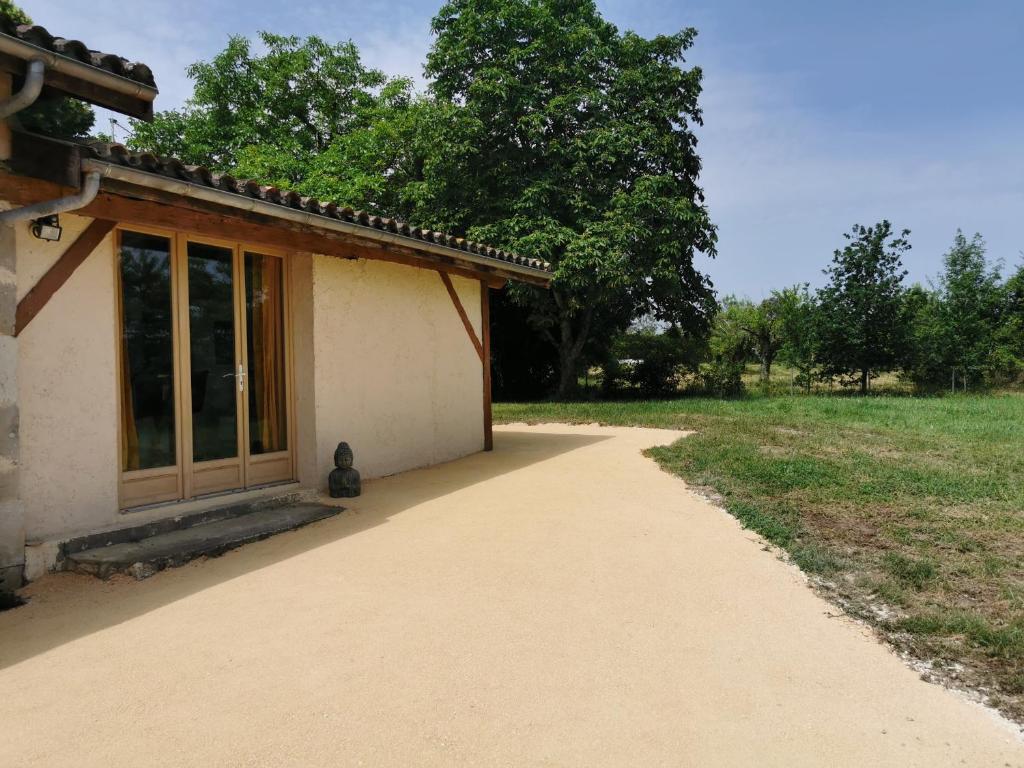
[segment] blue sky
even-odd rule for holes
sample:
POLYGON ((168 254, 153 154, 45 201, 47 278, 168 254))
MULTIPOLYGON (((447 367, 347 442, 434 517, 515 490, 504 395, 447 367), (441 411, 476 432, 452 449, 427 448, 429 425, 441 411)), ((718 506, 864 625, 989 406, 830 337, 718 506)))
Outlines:
MULTIPOLYGON (((820 285, 821 271, 851 225, 887 218, 912 230, 913 249, 905 261, 914 281, 934 275, 957 228, 984 234, 991 254, 1016 267, 1024 250, 1024 3, 1019 0, 906 0, 853 2, 724 0, 683 3, 670 0, 602 0, 598 6, 616 25, 649 35, 695 25, 700 33, 690 59, 705 72, 705 125, 700 134, 708 205, 720 231, 719 258, 702 262, 719 291, 758 298, 777 287, 805 281, 820 285)), ((183 68, 218 51, 232 32, 252 36, 257 30, 355 40, 369 65, 418 79, 429 43, 429 23, 441 0, 392 1, 251 0, 247 2, 139 0, 21 0, 27 11, 49 30, 152 65, 160 88, 158 108, 178 107, 191 90, 183 68)))

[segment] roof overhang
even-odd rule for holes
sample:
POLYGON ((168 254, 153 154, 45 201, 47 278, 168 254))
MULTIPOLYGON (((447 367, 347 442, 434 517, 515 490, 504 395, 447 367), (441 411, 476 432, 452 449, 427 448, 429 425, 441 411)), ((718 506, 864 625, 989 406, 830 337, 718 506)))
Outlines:
POLYGON ((101 174, 103 186, 109 187, 111 182, 118 182, 116 188, 122 192, 131 187, 157 190, 185 199, 199 200, 228 208, 290 222, 312 231, 329 231, 384 245, 417 252, 435 254, 463 266, 489 274, 499 273, 508 279, 515 279, 536 284, 548 285, 553 277, 549 271, 509 262, 498 262, 494 259, 439 243, 433 243, 396 233, 334 219, 185 181, 170 179, 161 175, 95 159, 83 159, 82 166, 84 172, 96 171, 101 174))
POLYGON ((550 271, 530 265, 537 260, 521 259, 519 263, 487 254, 496 250, 473 244, 475 251, 469 249, 466 241, 420 230, 418 238, 363 223, 326 216, 96 158, 76 144, 15 131, 9 176, 0 175, 0 198, 22 205, 63 196, 79 187, 84 173, 101 176, 100 192, 92 202, 80 211, 81 215, 144 226, 187 231, 206 236, 221 237, 229 230, 240 240, 280 248, 352 259, 382 260, 420 268, 432 269, 478 280, 497 288, 511 280, 549 288, 553 276, 550 271), (438 241, 422 238, 436 234, 438 241))
POLYGON ((156 88, 85 63, 0 32, 0 70, 19 76, 24 76, 28 62, 38 58, 45 64, 44 86, 52 91, 57 91, 92 104, 140 119, 151 120, 153 115, 153 102, 158 92, 156 88))

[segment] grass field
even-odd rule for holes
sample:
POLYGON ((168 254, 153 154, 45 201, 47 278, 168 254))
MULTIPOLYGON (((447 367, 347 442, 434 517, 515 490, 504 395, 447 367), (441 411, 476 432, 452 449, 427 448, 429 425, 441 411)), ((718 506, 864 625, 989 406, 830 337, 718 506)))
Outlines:
POLYGON ((934 677, 981 692, 992 704, 1024 723, 1024 395, 932 397, 750 397, 729 401, 698 398, 667 401, 495 404, 495 419, 502 422, 560 422, 663 427, 696 430, 696 434, 649 453, 663 468, 714 494, 735 517, 782 549, 847 611, 872 623, 887 639, 912 656, 931 663, 934 677))

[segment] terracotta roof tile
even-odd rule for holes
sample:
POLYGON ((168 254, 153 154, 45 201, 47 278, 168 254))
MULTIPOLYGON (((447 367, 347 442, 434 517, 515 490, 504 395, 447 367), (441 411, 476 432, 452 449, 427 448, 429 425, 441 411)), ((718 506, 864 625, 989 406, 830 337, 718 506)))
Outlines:
POLYGON ((85 145, 85 152, 91 152, 96 159, 248 197, 373 229, 389 231, 426 242, 439 244, 499 261, 551 272, 551 264, 537 259, 532 259, 444 233, 411 226, 407 223, 338 205, 333 202, 324 202, 312 197, 305 197, 294 191, 284 190, 249 179, 237 179, 229 174, 214 173, 202 166, 187 165, 175 158, 162 157, 146 152, 132 152, 122 145, 93 141, 85 145))
POLYGON ((26 24, 16 25, 4 17, 0 17, 0 32, 54 53, 64 56, 153 88, 156 87, 152 71, 147 65, 129 61, 119 56, 90 49, 82 41, 53 36, 43 26, 26 24))

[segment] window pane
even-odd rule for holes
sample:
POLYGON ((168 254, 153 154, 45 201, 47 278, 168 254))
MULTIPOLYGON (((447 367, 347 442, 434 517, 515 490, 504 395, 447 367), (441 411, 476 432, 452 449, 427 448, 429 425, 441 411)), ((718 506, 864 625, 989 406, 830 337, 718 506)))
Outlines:
POLYGON ((234 308, 233 273, 233 252, 229 249, 197 243, 188 243, 188 276, 192 409, 193 461, 202 461, 234 457, 238 455, 234 308))
POLYGON ((120 262, 123 319, 122 334, 122 393, 121 397, 122 469, 127 471, 176 465, 175 438, 173 333, 170 242, 167 238, 123 231, 121 239, 120 262))
POLYGON ((283 289, 283 267, 281 259, 247 252, 245 256, 247 345, 250 453, 254 455, 287 450, 287 434, 285 388, 285 369, 283 289))

